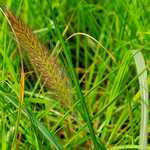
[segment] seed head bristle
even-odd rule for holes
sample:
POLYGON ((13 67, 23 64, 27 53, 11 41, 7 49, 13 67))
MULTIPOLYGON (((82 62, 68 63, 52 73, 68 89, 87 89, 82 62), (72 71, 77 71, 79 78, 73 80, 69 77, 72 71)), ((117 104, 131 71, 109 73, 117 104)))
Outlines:
POLYGON ((5 13, 8 18, 15 33, 15 35, 20 45, 23 49, 25 49, 34 68, 37 73, 41 76, 42 80, 46 87, 54 93, 53 95, 58 99, 61 100, 62 103, 67 104, 72 100, 72 89, 70 86, 69 80, 63 70, 62 70, 58 60, 59 59, 51 55, 49 55, 48 50, 42 45, 34 34, 21 20, 17 19, 15 15, 14 15, 7 9, 5 9, 5 13))

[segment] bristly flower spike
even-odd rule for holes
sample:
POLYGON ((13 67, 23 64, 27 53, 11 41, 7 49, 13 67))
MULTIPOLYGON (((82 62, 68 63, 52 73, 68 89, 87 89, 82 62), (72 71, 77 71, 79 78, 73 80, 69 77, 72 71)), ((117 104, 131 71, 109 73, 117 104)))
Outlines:
POLYGON ((21 48, 25 49, 25 52, 28 54, 29 58, 30 61, 38 75, 40 76, 45 86, 53 93, 53 97, 59 100, 64 104, 70 104, 71 100, 72 102, 73 94, 71 86, 70 81, 67 76, 65 72, 61 68, 61 66, 57 58, 51 55, 49 55, 48 51, 39 41, 33 32, 20 20, 15 17, 9 10, 5 8, 4 11, 12 27, 18 42, 21 48))

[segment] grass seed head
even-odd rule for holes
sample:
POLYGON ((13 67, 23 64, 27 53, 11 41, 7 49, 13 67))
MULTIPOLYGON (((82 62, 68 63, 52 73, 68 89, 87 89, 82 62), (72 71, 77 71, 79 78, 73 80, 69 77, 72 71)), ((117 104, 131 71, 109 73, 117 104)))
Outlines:
POLYGON ((8 18, 9 21, 19 44, 27 53, 32 64, 35 70, 41 78, 45 86, 51 91, 52 91, 54 98, 56 98, 60 100, 63 104, 69 104, 72 100, 72 89, 70 85, 68 77, 67 77, 65 72, 61 68, 61 66, 57 58, 51 55, 49 55, 48 51, 39 41, 35 35, 21 20, 17 19, 15 15, 14 15, 7 9, 5 9, 5 13, 8 18))

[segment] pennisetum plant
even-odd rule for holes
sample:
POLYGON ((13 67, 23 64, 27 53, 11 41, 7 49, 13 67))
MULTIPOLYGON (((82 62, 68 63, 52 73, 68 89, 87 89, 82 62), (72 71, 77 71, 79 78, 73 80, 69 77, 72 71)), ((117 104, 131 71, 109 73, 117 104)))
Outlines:
MULTIPOLYGON (((45 48, 40 42, 37 38, 35 34, 19 19, 10 11, 6 8, 4 8, 3 11, 9 22, 14 33, 15 37, 18 42, 19 46, 26 52, 33 67, 35 71, 41 79, 43 83, 47 88, 47 89, 51 91, 53 98, 55 98, 61 101, 61 103, 66 104, 70 104, 71 101, 73 97, 73 94, 71 86, 70 81, 61 66, 57 57, 53 55, 49 54, 48 49, 45 48)), ((23 53, 22 50, 21 53, 23 53)))

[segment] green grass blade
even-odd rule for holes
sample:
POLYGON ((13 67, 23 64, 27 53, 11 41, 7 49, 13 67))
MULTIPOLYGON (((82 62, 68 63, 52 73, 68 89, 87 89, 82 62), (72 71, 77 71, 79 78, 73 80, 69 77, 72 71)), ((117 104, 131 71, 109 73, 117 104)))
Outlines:
POLYGON ((28 116, 29 116, 34 126, 38 128, 38 129, 42 134, 45 138, 53 144, 57 150, 63 150, 63 146, 59 144, 53 134, 48 130, 47 129, 46 127, 35 118, 29 110, 26 112, 28 112, 28 116))
MULTIPOLYGON (((131 58, 131 57, 130 53, 127 52, 124 57, 120 66, 119 65, 119 70, 115 78, 110 92, 109 98, 109 102, 110 104, 112 100, 113 101, 116 96, 120 93, 121 89, 122 88, 124 83, 126 79, 126 75, 128 71, 128 65, 131 58)), ((114 103, 107 109, 106 116, 106 126, 109 125, 110 122, 113 114, 113 110, 115 109, 115 103, 114 103)), ((108 136, 108 132, 107 128, 104 128, 104 130, 102 134, 102 139, 105 139, 106 136, 108 136)))
POLYGON ((114 138, 115 140, 115 137, 118 131, 128 118, 128 114, 127 116, 128 111, 127 104, 126 106, 122 112, 119 119, 118 120, 115 125, 109 138, 107 144, 108 146, 112 141, 114 138))
POLYGON ((100 142, 98 142, 94 132, 94 129, 93 128, 91 119, 86 105, 83 94, 82 93, 80 87, 79 82, 74 71, 74 70, 71 59, 70 58, 70 52, 66 46, 65 45, 64 40, 63 40, 59 30, 60 29, 56 28, 56 31, 59 38, 60 42, 62 45, 66 59, 68 63, 68 67, 73 81, 76 89, 77 95, 78 93, 78 98, 80 99, 81 103, 82 110, 84 114, 84 119, 86 119, 88 126, 90 134, 94 144, 94 148, 97 150, 101 149, 101 150, 105 149, 103 144, 100 142))
MULTIPOLYGON (((45 138, 46 139, 51 143, 52 143, 57 150, 63 150, 63 146, 59 143, 57 141, 54 135, 41 123, 37 120, 29 110, 25 109, 24 108, 21 112, 29 119, 30 118, 32 123, 41 133, 45 138)), ((18 102, 13 100, 7 96, 5 94, 4 98, 5 96, 5 100, 6 98, 11 104, 17 108, 19 108, 19 106, 18 102)), ((0 94, 4 94, 2 93, 0 93, 0 94)))

